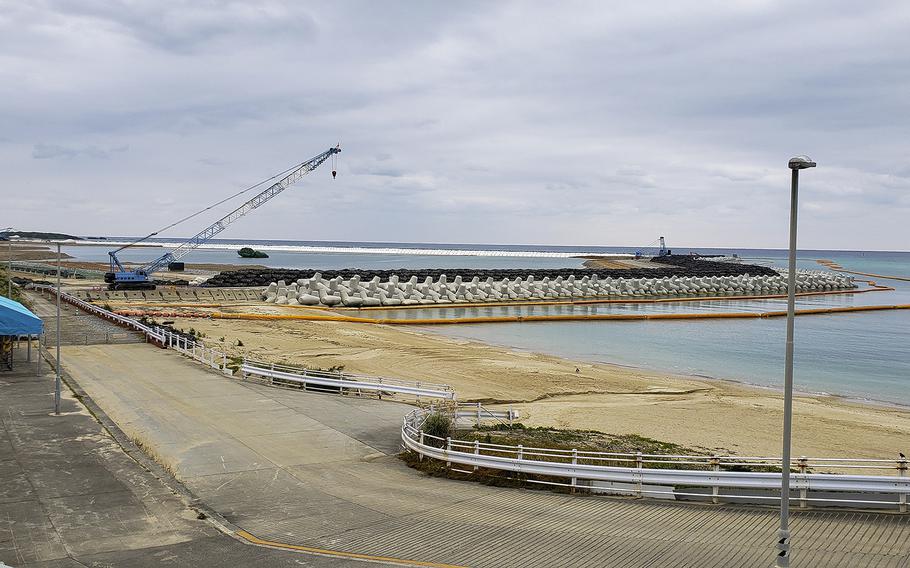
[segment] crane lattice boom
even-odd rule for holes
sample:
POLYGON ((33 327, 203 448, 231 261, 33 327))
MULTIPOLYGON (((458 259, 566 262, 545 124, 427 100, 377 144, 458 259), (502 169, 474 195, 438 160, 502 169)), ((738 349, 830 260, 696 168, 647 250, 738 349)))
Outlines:
POLYGON ((234 222, 266 203, 316 168, 332 156, 341 152, 340 147, 336 146, 302 163, 281 179, 240 206, 167 253, 155 260, 133 271, 125 270, 116 255, 122 248, 109 253, 111 260, 111 270, 104 279, 114 287, 121 283, 124 287, 143 288, 151 288, 150 275, 157 270, 184 257, 189 253, 221 232, 234 222))

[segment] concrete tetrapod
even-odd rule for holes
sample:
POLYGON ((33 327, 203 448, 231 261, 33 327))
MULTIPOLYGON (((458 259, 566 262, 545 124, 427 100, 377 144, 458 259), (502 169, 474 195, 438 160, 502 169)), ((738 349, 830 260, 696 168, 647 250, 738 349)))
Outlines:
MULTIPOLYGON (((262 301, 283 305, 311 305, 357 307, 430 305, 460 303, 478 303, 526 300, 544 300, 625 297, 655 298, 662 297, 683 297, 705 295, 735 295, 739 296, 781 294, 787 292, 786 271, 779 271, 776 275, 696 276, 657 278, 599 278, 595 275, 576 279, 574 275, 536 280, 533 275, 495 281, 491 276, 482 280, 476 276, 466 283, 460 274, 450 282, 444 273, 435 281, 428 276, 420 283, 415 275, 403 282, 393 274, 384 283, 377 276, 365 283, 357 273, 346 281, 340 276, 326 280, 318 272, 310 278, 298 280, 288 285, 283 281, 273 282, 261 292, 262 301)), ((796 288, 798 293, 851 290, 857 287, 851 276, 825 271, 798 271, 796 288)))

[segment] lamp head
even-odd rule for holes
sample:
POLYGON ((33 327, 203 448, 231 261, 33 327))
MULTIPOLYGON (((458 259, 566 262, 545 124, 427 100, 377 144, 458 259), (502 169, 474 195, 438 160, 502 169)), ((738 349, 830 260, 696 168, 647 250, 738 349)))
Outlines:
POLYGON ((812 161, 810 157, 803 155, 792 157, 789 161, 789 168, 794 170, 805 169, 809 168, 816 167, 816 162, 812 161))

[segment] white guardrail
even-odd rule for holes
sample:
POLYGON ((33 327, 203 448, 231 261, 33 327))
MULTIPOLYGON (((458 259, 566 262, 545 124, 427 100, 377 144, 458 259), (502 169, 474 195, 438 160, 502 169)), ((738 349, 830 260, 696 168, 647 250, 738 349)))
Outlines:
MULTIPOLYGON (((595 492, 672 499, 702 499, 713 501, 766 502, 780 499, 781 473, 773 471, 734 471, 730 469, 781 469, 781 458, 593 452, 503 445, 430 436, 422 431, 423 420, 433 410, 416 409, 404 417, 401 432, 404 447, 422 456, 472 468, 467 474, 482 468, 557 479, 526 479, 531 482, 563 486, 595 492), (613 465, 618 463, 636 465, 632 467, 613 465), (683 470, 673 466, 689 466, 683 470)), ((907 459, 849 459, 801 457, 795 460, 796 472, 791 475, 792 499, 804 507, 811 503, 832 505, 890 507, 906 514, 910 483, 907 459), (834 470, 894 471, 894 475, 862 475, 835 473, 809 473, 810 468, 834 470)))
POLYGON ((481 403, 458 403, 454 413, 456 425, 467 423, 473 424, 479 428, 484 421, 492 420, 497 421, 512 426, 514 420, 519 419, 519 413, 511 408, 504 410, 493 410, 483 407, 481 403))
MULTIPOLYGON (((275 380, 357 391, 404 394, 422 397, 455 400, 455 392, 449 385, 401 380, 337 372, 313 371, 273 364, 242 361, 240 367, 243 378, 253 375, 268 378, 270 383, 275 380)), ((157 326, 148 326, 131 318, 119 315, 63 292, 60 299, 87 312, 145 334, 148 340, 162 347, 172 349, 205 365, 229 375, 233 373, 227 353, 214 348, 202 342, 157 326)), ((44 285, 31 285, 34 290, 56 294, 56 287, 44 285)))
MULTIPOLYGON (((66 293, 61 293, 61 300, 62 300, 87 312, 124 326, 139 332, 146 334, 147 338, 156 340, 162 343, 165 339, 162 329, 145 325, 128 317, 122 316, 89 303, 66 293)), ((37 285, 33 284, 29 287, 35 291, 50 293, 56 295, 56 288, 48 285, 37 285)))
POLYGON ((392 393, 409 395, 417 397, 437 398, 449 400, 455 400, 455 392, 449 385, 419 382, 413 382, 372 376, 333 372, 306 370, 267 363, 244 362, 240 368, 244 379, 251 375, 267 378, 271 384, 276 381, 333 388, 381 393, 392 393))

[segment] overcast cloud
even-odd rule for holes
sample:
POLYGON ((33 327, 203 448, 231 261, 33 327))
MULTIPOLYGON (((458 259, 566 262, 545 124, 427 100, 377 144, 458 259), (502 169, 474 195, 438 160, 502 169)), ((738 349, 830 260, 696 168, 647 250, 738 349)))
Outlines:
MULTIPOLYGON (((910 3, 866 1, 586 2, 230 2, 0 1, 0 225, 90 235, 135 235, 151 231, 340 142, 343 148, 335 182, 326 166, 221 235, 232 238, 592 245, 645 245, 663 234, 675 245, 786 247, 790 155, 808 153, 820 164, 801 177, 800 245, 805 248, 910 250, 906 227, 910 207, 910 3)), ((198 219, 171 234, 193 235, 198 219)))

